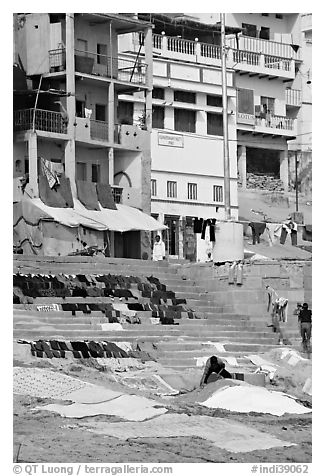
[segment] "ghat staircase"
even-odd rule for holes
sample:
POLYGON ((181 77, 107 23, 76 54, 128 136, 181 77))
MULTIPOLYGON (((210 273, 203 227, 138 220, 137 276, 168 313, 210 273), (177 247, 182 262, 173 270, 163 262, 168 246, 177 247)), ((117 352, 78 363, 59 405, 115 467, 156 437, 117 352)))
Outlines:
MULTIPOLYGON (((183 265, 139 260, 90 257, 46 257, 14 255, 13 273, 36 274, 112 274, 128 276, 137 276, 144 279, 149 276, 154 276, 170 290, 174 291, 177 298, 185 298, 189 306, 203 318, 197 319, 179 319, 179 325, 153 325, 150 321, 151 311, 140 311, 136 314, 141 318, 142 324, 123 324, 123 330, 103 331, 100 324, 108 321, 101 312, 93 311, 89 315, 78 311, 74 317, 70 311, 39 312, 35 305, 66 302, 81 303, 96 303, 113 302, 107 297, 68 297, 64 298, 42 297, 35 298, 34 303, 27 310, 25 304, 14 304, 13 317, 13 329, 14 339, 24 339, 29 340, 62 338, 68 340, 107 340, 113 342, 143 340, 154 342, 158 348, 158 362, 165 366, 177 369, 193 367, 197 366, 197 358, 217 354, 225 357, 234 356, 240 366, 247 369, 252 366, 246 355, 263 353, 277 346, 278 338, 267 325, 268 319, 266 312, 265 292, 254 288, 254 276, 246 276, 241 287, 231 287, 221 284, 220 288, 209 290, 208 282, 195 280, 183 272, 183 265), (225 351, 220 354, 212 344, 202 344, 208 342, 216 342, 223 345, 225 351), (240 293, 241 297, 236 301, 243 305, 239 307, 234 299, 229 299, 230 293, 240 293)), ((289 334, 296 343, 298 336, 296 326, 292 325, 289 334)))

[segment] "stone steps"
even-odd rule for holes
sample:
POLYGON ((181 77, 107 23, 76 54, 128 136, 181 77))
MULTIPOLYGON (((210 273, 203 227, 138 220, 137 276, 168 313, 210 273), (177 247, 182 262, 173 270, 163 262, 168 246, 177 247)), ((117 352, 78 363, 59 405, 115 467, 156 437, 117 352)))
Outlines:
MULTIPOLYGON (((204 279, 191 278, 184 279, 185 275, 184 271, 189 265, 148 262, 105 258, 73 257, 56 258, 48 257, 29 257, 18 259, 13 267, 24 273, 65 274, 113 274, 145 278, 149 276, 157 277, 169 290, 173 290, 178 298, 186 298, 188 306, 196 312, 202 313, 206 319, 182 319, 175 321, 180 325, 157 325, 149 324, 149 319, 152 315, 152 311, 140 311, 136 314, 144 321, 139 325, 123 325, 124 331, 102 331, 100 324, 108 321, 103 313, 93 312, 89 314, 78 313, 75 317, 69 311, 49 312, 40 312, 35 309, 35 302, 32 310, 24 309, 23 305, 14 306, 14 337, 28 340, 62 338, 69 340, 110 340, 116 342, 142 340, 156 343, 158 347, 158 362, 171 368, 184 369, 196 366, 196 358, 212 355, 218 351, 212 346, 203 346, 202 342, 212 341, 224 344, 225 352, 217 354, 221 356, 236 356, 241 367, 232 370, 241 371, 243 366, 249 369, 257 368, 244 356, 250 353, 265 352, 277 346, 278 337, 267 325, 271 318, 266 312, 266 298, 265 291, 257 286, 261 281, 261 276, 249 275, 244 277, 243 287, 229 285, 225 276, 217 286, 209 278, 209 274, 205 274, 204 279)), ((82 298, 77 297, 59 298, 45 297, 36 299, 37 304, 68 303, 124 303, 137 302, 137 299, 122 300, 105 297, 95 297, 82 298)), ((291 324, 287 326, 287 336, 295 335, 296 329, 291 324)), ((212 274, 217 270, 207 268, 212 274)), ((149 302, 148 298, 141 302, 149 302)))

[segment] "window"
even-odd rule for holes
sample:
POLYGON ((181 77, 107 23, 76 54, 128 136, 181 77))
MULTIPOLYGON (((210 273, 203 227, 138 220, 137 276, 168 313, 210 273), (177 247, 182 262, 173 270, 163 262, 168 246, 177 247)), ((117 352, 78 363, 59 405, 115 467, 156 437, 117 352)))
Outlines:
POLYGON ((283 19, 283 14, 276 13, 275 16, 276 19, 283 19))
POLYGON ((92 182, 100 182, 100 165, 98 164, 92 164, 92 179, 91 177, 92 182))
POLYGON ((175 107, 174 112, 174 128, 176 131, 183 132, 190 132, 195 133, 196 131, 196 112, 191 110, 181 109, 176 109, 175 107))
POLYGON ((165 111, 164 107, 156 106, 153 105, 152 110, 153 111, 152 116, 152 127, 154 128, 163 129, 164 127, 164 121, 165 111))
POLYGON ((222 107, 222 96, 214 95, 207 95, 207 105, 217 107, 222 107))
POLYGON ((269 16, 269 13, 263 13, 260 15, 267 17, 269 16))
POLYGON ((106 121, 106 107, 105 105, 97 104, 95 106, 95 119, 98 121, 106 121))
POLYGON ((243 35, 251 37, 257 37, 257 29, 256 25, 249 24, 243 23, 242 24, 243 35))
POLYGON ((121 124, 125 124, 132 125, 133 123, 134 107, 134 102, 120 101, 118 103, 118 113, 117 111, 118 118, 118 122, 121 124))
POLYGON ((188 199, 193 200, 197 200, 197 184, 195 183, 188 183, 188 199))
POLYGON ((167 181, 167 197, 170 198, 176 198, 177 196, 177 182, 173 181, 167 181))
POLYGON ((77 180, 83 181, 87 181, 87 172, 86 163, 78 162, 77 161, 76 174, 77 180))
POLYGON ((105 44, 97 44, 97 64, 107 65, 107 45, 105 44))
POLYGON ((76 101, 76 117, 85 117, 85 101, 77 100, 76 101))
POLYGON ((26 159, 25 157, 24 161, 25 169, 25 174, 28 174, 29 172, 29 160, 28 158, 26 159))
POLYGON ((157 196, 157 180, 155 179, 151 179, 151 196, 157 196))
POLYGON ((192 92, 177 90, 175 91, 174 92, 174 101, 181 102, 189 103, 194 104, 196 103, 196 94, 192 92))
POLYGON ((274 107, 275 99, 273 98, 265 97, 261 96, 261 112, 265 114, 274 114, 274 107))
POLYGON ((262 39, 269 40, 270 38, 270 28, 265 27, 261 27, 259 35, 259 38, 262 39))
POLYGON ((154 87, 152 93, 152 98, 155 99, 164 99, 164 94, 165 92, 163 88, 158 88, 154 87))
POLYGON ((221 114, 207 113, 207 134, 210 135, 216 135, 223 136, 223 117, 221 114))
POLYGON ((223 202, 223 186, 214 185, 213 188, 213 201, 216 202, 223 202))

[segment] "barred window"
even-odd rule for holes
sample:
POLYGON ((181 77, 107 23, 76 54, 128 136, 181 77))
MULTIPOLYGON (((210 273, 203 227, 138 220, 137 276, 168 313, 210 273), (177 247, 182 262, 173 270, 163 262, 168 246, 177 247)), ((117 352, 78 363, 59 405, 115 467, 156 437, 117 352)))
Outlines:
POLYGON ((197 200, 197 184, 195 183, 188 183, 188 199, 193 200, 197 200))
POLYGON ((151 196, 157 196, 157 180, 155 179, 151 179, 151 196))
POLYGON ((223 186, 215 185, 213 187, 213 201, 216 202, 223 202, 223 186))
POLYGON ((176 198, 177 196, 177 182, 173 181, 167 181, 167 197, 170 198, 176 198))

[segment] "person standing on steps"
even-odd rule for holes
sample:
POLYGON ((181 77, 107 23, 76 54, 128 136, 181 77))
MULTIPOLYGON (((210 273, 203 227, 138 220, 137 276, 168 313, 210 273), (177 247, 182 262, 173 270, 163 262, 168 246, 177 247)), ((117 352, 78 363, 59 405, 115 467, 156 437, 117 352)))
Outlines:
POLYGON ((203 387, 207 382, 209 377, 212 373, 216 373, 217 375, 217 380, 221 378, 227 378, 231 379, 232 375, 225 369, 225 363, 220 359, 216 356, 212 356, 207 360, 206 364, 200 383, 200 387, 203 387))
POLYGON ((159 235, 156 235, 155 240, 155 242, 153 248, 153 261, 160 261, 165 259, 165 245, 163 241, 161 239, 159 235))
POLYGON ((308 304, 304 303, 300 309, 298 313, 298 321, 300 325, 300 330, 302 341, 302 345, 304 349, 305 350, 309 351, 310 347, 311 330, 312 324, 312 311, 308 308, 308 304))

